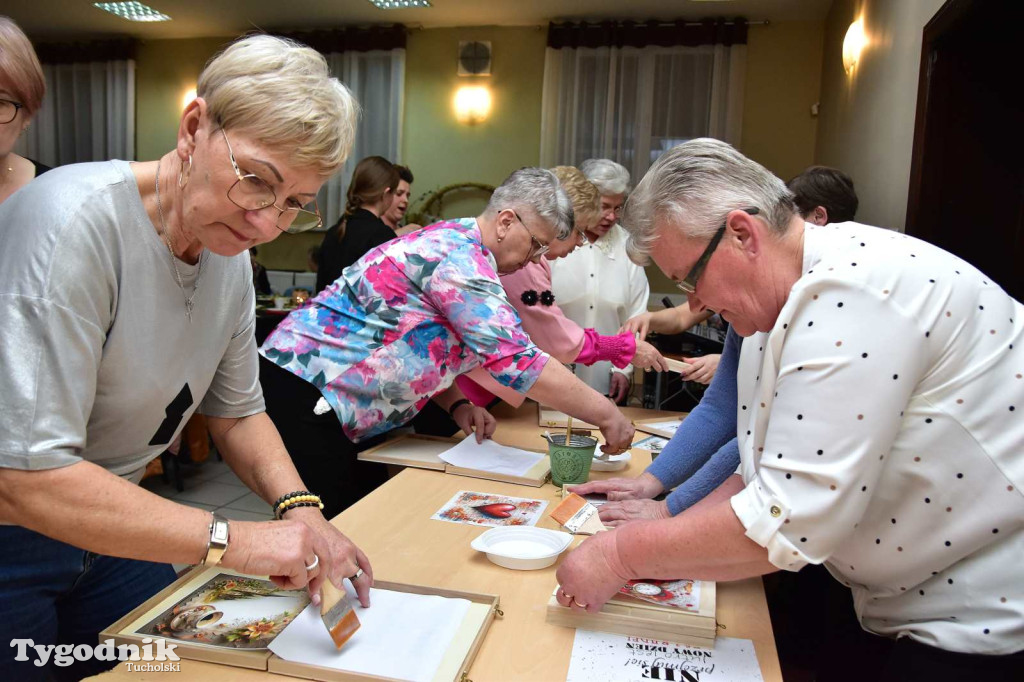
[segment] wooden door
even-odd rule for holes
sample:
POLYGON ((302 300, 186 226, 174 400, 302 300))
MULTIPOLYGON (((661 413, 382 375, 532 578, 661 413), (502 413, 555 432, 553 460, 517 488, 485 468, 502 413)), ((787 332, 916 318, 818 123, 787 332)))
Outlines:
POLYGON ((906 233, 925 239, 965 259, 990 276, 1018 300, 1024 300, 1024 95, 1021 91, 1024 42, 1024 3, 980 0, 948 0, 924 29, 906 233))

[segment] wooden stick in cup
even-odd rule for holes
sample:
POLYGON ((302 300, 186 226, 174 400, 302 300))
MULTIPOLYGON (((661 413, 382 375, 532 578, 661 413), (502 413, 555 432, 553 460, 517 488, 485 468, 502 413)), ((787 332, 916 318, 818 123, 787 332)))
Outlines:
POLYGON ((566 439, 564 444, 566 447, 570 446, 571 437, 572 433, 572 423, 573 419, 571 415, 567 415, 567 427, 566 439))

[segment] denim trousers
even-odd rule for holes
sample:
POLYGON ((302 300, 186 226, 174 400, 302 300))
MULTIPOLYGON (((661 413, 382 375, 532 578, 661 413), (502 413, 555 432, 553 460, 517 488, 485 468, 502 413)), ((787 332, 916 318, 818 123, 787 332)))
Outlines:
POLYGON ((11 642, 16 639, 32 639, 35 645, 85 644, 97 646, 100 632, 173 581, 176 575, 170 565, 98 555, 21 527, 0 525, 0 676, 0 680, 77 680, 109 669, 117 663, 92 660, 76 661, 67 666, 56 666, 51 654, 45 665, 37 666, 38 657, 32 648, 27 649, 28 661, 16 661, 17 649, 11 642))

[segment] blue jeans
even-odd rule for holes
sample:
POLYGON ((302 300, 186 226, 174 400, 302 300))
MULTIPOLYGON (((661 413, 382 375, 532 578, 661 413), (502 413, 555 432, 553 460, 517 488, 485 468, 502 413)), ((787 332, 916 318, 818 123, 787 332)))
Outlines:
POLYGON ((9 645, 13 639, 32 639, 35 644, 97 644, 100 632, 173 581, 176 575, 170 565, 98 555, 17 526, 0 526, 0 676, 0 680, 76 680, 105 671, 117 663, 91 660, 64 667, 54 666, 52 654, 45 666, 36 667, 36 652, 28 648, 29 661, 14 661, 17 649, 9 645))

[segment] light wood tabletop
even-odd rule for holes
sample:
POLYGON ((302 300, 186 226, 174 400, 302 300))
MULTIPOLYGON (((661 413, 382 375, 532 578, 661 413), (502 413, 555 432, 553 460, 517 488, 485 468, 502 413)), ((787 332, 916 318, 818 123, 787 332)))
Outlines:
MULTIPOLYGON (((538 488, 407 468, 384 485, 332 521, 368 555, 376 579, 499 595, 503 616, 495 619, 470 670, 470 679, 480 682, 515 680, 534 681, 565 680, 568 671, 575 630, 545 623, 546 604, 556 585, 555 574, 558 564, 535 571, 515 571, 497 566, 469 545, 485 528, 430 519, 457 491, 474 491, 545 500, 550 504, 538 526, 555 529, 559 527, 546 514, 561 498, 560 490, 549 482, 538 488)), ((717 603, 718 635, 753 640, 765 682, 781 682, 782 678, 761 579, 757 578, 718 584, 717 603)), ((505 405, 493 411, 500 422, 494 440, 505 444, 534 449, 543 448, 535 403, 527 402, 517 410, 505 405)), ((190 661, 181 661, 181 672, 193 679, 234 681, 278 678, 268 673, 190 661)), ((617 472, 592 472, 591 478, 639 475, 650 461, 650 452, 634 449, 627 469, 617 472)), ((167 673, 128 673, 123 664, 99 679, 154 679, 167 673)), ((679 414, 625 407, 624 413, 632 419, 646 419, 679 414)))

